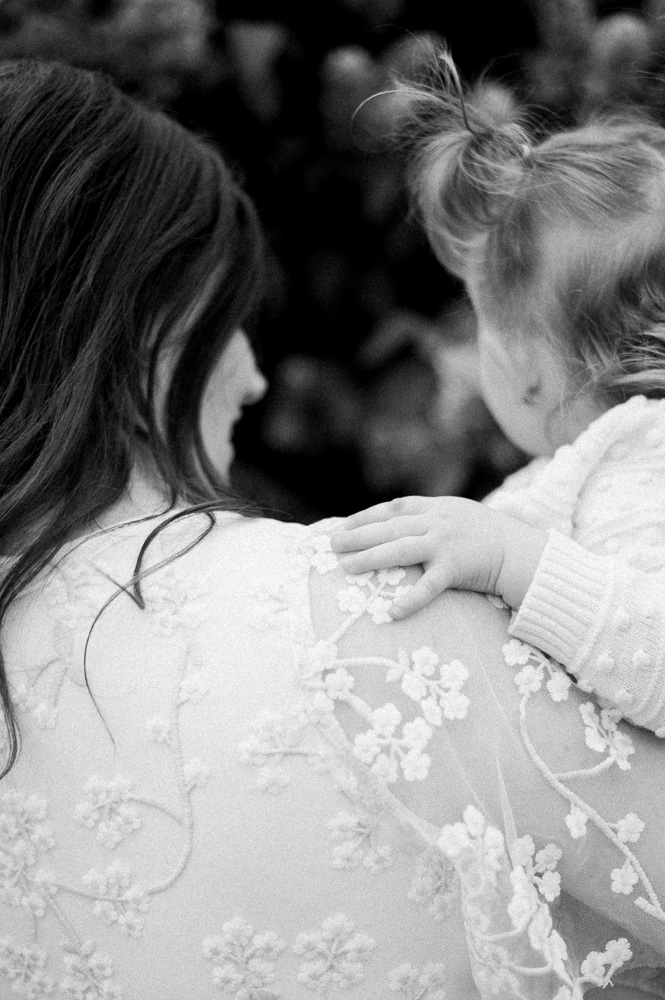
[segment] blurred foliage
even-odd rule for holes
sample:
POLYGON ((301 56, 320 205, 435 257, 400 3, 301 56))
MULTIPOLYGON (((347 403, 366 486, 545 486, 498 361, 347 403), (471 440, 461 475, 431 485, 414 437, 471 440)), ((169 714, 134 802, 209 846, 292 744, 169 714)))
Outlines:
POLYGON ((214 10, 209 0, 4 0, 0 6, 0 59, 26 56, 64 61, 78 66, 106 70, 127 91, 159 104, 170 101, 185 88, 202 80, 212 83, 221 70, 208 38, 214 26, 214 10))
POLYGON ((523 91, 525 100, 558 112, 566 120, 580 120, 598 110, 614 110, 633 103, 638 103, 658 113, 665 107, 665 83, 662 73, 665 62, 665 3, 661 0, 647 0, 643 3, 624 4, 618 9, 604 9, 609 5, 588 0, 533 0, 540 47, 524 56, 525 84, 523 91))
POLYGON ((374 96, 390 89, 393 75, 417 71, 428 45, 448 44, 464 76, 475 84, 475 98, 500 118, 520 108, 535 109, 543 128, 580 121, 593 112, 640 104, 661 119, 665 108, 665 0, 484 0, 465 9, 415 0, 231 0, 0 0, 0 59, 30 55, 106 70, 126 91, 166 109, 216 142, 238 169, 263 218, 273 250, 271 293, 260 331, 264 365, 273 388, 239 430, 237 475, 245 489, 277 510, 304 519, 344 512, 398 493, 457 493, 478 498, 525 460, 500 433, 480 398, 475 361, 474 321, 459 284, 441 271, 409 209, 404 184, 404 154, 387 141, 399 109, 388 96, 374 96))

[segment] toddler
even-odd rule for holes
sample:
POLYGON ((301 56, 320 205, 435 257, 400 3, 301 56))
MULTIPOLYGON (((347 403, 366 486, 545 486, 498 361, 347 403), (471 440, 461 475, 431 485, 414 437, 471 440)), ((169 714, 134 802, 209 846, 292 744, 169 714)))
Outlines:
POLYGON ((463 281, 477 316, 481 387, 485 402, 508 437, 534 459, 481 503, 457 497, 408 497, 370 508, 346 520, 331 542, 349 573, 422 563, 424 575, 393 607, 394 618, 410 614, 448 587, 495 594, 514 610, 509 632, 558 660, 587 692, 594 691, 603 705, 618 707, 625 718, 665 738, 665 130, 637 112, 598 119, 535 142, 517 121, 494 122, 464 96, 453 64, 445 53, 437 86, 400 87, 416 127, 411 185, 431 243, 442 264, 463 281))

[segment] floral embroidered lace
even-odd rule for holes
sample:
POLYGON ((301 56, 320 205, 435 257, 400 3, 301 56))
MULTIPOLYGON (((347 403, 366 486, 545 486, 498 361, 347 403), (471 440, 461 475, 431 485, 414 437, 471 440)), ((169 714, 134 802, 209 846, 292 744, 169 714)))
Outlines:
POLYGON ((441 606, 404 623, 392 623, 386 609, 410 578, 400 569, 350 578, 340 573, 323 524, 311 528, 221 514, 213 532, 186 553, 168 562, 202 532, 203 518, 194 516, 166 529, 149 552, 155 569, 142 580, 143 608, 118 586, 129 581, 146 526, 131 525, 79 544, 14 607, 3 638, 24 741, 18 763, 0 786, 0 997, 154 1000, 225 997, 241 1000, 298 1000, 305 997, 422 1000, 483 997, 571 1000, 623 976, 664 998, 665 876, 657 794, 664 744, 627 726, 577 691, 560 668, 507 634, 506 612, 477 596, 445 595, 441 606))

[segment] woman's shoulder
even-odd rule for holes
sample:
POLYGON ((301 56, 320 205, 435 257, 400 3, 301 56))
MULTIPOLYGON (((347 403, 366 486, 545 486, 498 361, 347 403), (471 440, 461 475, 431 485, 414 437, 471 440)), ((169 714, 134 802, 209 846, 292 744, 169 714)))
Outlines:
POLYGON ((227 514, 182 519, 161 531, 148 551, 140 592, 123 584, 146 537, 145 527, 125 528, 71 554, 54 576, 64 588, 53 608, 40 601, 43 626, 39 637, 23 627, 7 653, 24 744, 8 792, 0 788, 0 849, 8 863, 0 873, 0 926, 11 928, 0 942, 0 992, 21 974, 33 993, 79 995, 91 980, 89 996, 136 996, 174 1000, 186 995, 209 999, 222 994, 298 998, 356 989, 369 1000, 410 993, 414 982, 431 994, 446 978, 466 996, 473 996, 461 922, 453 918, 459 890, 451 866, 414 835, 408 835, 377 796, 364 789, 362 768, 328 736, 324 698, 313 671, 319 646, 310 622, 309 579, 344 586, 325 530, 227 514), (93 623, 100 605, 91 579, 118 596, 93 623), (103 967, 103 989, 95 990, 92 973, 103 967), (440 943, 442 920, 448 920, 445 944, 440 943))
POLYGON ((195 514, 168 526, 159 537, 159 542, 150 557, 152 565, 173 563, 172 570, 175 574, 195 574, 199 580, 206 580, 213 589, 235 587, 246 593, 252 584, 264 589, 290 583, 306 585, 309 572, 313 569, 325 572, 337 563, 331 549, 329 537, 333 520, 312 526, 264 517, 251 517, 217 512, 211 515, 195 514))

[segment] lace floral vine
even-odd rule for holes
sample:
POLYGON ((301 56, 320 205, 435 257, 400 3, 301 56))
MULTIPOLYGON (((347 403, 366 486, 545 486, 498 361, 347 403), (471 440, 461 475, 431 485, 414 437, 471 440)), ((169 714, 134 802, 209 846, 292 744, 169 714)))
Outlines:
POLYGON ((459 877, 454 866, 439 848, 428 847, 416 859, 415 872, 407 898, 417 904, 426 906, 429 913, 436 922, 443 922, 450 914, 454 905, 458 903, 460 892, 459 877))
POLYGON ((595 765, 566 772, 554 772, 538 753, 528 728, 528 709, 532 698, 542 690, 545 676, 549 677, 545 687, 554 702, 567 699, 571 682, 562 669, 552 663, 542 653, 516 639, 511 639, 502 649, 508 666, 522 666, 514 678, 520 694, 520 730, 523 742, 536 767, 552 787, 571 804, 565 820, 571 838, 580 839, 586 836, 588 822, 592 823, 617 849, 623 857, 623 863, 610 871, 610 886, 614 893, 631 896, 639 885, 643 892, 632 900, 636 906, 658 921, 665 923, 665 913, 653 887, 635 852, 629 845, 638 842, 645 828, 644 822, 633 812, 613 822, 600 815, 571 785, 581 779, 589 779, 614 767, 629 771, 635 748, 630 734, 619 726, 623 715, 617 708, 600 708, 591 701, 579 705, 586 747, 603 758, 595 765))
POLYGON ((271 989, 275 976, 275 963, 281 952, 286 948, 286 944, 273 932, 255 933, 254 928, 239 916, 223 924, 221 934, 206 938, 203 942, 203 956, 213 963, 212 981, 224 996, 245 1000, 279 1000, 280 994, 271 989))
POLYGON ((445 990, 446 969, 444 963, 431 963, 419 970, 409 963, 405 963, 390 974, 389 981, 389 987, 391 991, 404 1000, 447 1000, 448 995, 445 990))
POLYGON ((528 1000, 536 983, 556 1000, 582 1000, 585 985, 609 986, 616 971, 632 958, 632 951, 625 937, 607 942, 604 952, 590 952, 579 966, 579 973, 563 939, 555 927, 549 905, 560 893, 560 875, 555 869, 562 852, 552 843, 536 853, 532 837, 519 838, 511 847, 509 858, 503 834, 487 822, 475 807, 468 806, 461 822, 444 826, 438 845, 460 872, 463 911, 476 982, 483 993, 505 995, 528 1000))
MULTIPOLYGON (((178 878, 188 862, 192 846, 191 797, 194 790, 205 783, 211 767, 197 758, 183 760, 180 736, 180 715, 204 696, 208 688, 196 650, 197 632, 210 613, 206 602, 192 599, 192 593, 201 597, 203 581, 184 578, 173 563, 157 577, 149 577, 144 586, 145 604, 159 633, 171 637, 177 634, 182 648, 170 715, 146 720, 146 733, 172 757, 180 794, 180 813, 136 791, 133 780, 119 774, 107 779, 94 775, 86 783, 72 818, 93 833, 101 846, 112 851, 141 828, 145 810, 156 810, 174 822, 185 840, 180 859, 168 876, 149 886, 136 883, 130 870, 116 862, 102 871, 92 868, 77 887, 66 883, 44 865, 56 844, 48 819, 48 800, 14 790, 0 795, 0 901, 9 906, 23 907, 33 915, 37 937, 40 920, 50 914, 64 931, 63 951, 66 974, 59 980, 46 972, 52 957, 36 943, 27 948, 16 945, 10 937, 0 938, 0 971, 16 995, 37 1000, 58 993, 79 1000, 122 1000, 122 988, 114 982, 112 961, 98 951, 94 941, 81 941, 58 901, 63 893, 89 900, 95 917, 128 937, 141 937, 151 897, 167 890, 178 878)), ((50 578, 46 590, 47 603, 55 609, 58 626, 54 633, 53 655, 32 671, 30 680, 15 689, 17 707, 43 728, 57 725, 59 700, 66 679, 81 684, 83 651, 73 647, 69 635, 88 633, 97 613, 109 597, 108 579, 77 552, 63 560, 50 578)))
MULTIPOLYGON (((441 666, 437 654, 426 646, 410 654, 400 649, 394 662, 382 656, 347 659, 338 656, 338 643, 343 634, 365 613, 378 625, 389 620, 388 609, 404 573, 400 569, 346 578, 347 588, 339 593, 338 605, 348 618, 334 634, 304 653, 301 662, 303 684, 333 702, 344 701, 370 723, 371 728, 355 737, 353 749, 357 758, 384 784, 394 783, 400 776, 409 781, 425 779, 429 770, 429 756, 424 752, 436 728, 445 719, 465 718, 469 700, 461 691, 469 673, 459 660, 441 666), (350 667, 387 667, 386 681, 399 683, 403 692, 417 704, 422 715, 405 723, 397 707, 390 703, 373 710, 354 694, 350 667)), ((506 664, 522 667, 514 678, 520 694, 520 730, 525 745, 534 763, 552 786, 571 803, 566 823, 573 840, 585 836, 589 820, 625 855, 623 865, 610 871, 611 890, 629 896, 639 883, 645 892, 634 900, 637 906, 660 921, 665 915, 647 876, 630 846, 643 834, 644 822, 634 812, 612 822, 602 817, 569 786, 575 779, 592 777, 612 767, 628 771, 634 747, 630 736, 618 726, 622 716, 617 709, 600 708, 589 701, 580 707, 586 746, 604 758, 593 767, 557 774, 547 767, 535 750, 527 725, 527 707, 532 697, 544 688, 554 702, 567 701, 572 682, 563 670, 526 644, 512 638, 503 648, 506 664)), ((562 852, 554 843, 538 851, 531 837, 520 838, 512 847, 509 860, 501 833, 485 826, 484 818, 472 808, 465 813, 466 833, 478 834, 480 824, 485 839, 483 880, 494 878, 503 865, 510 879, 512 896, 507 912, 514 929, 526 935, 532 948, 544 957, 547 969, 561 980, 555 1000, 579 1000, 584 984, 607 985, 618 968, 631 958, 630 944, 623 938, 608 943, 604 952, 588 954, 576 979, 567 967, 566 944, 554 928, 549 906, 560 893, 560 875, 555 869, 562 852)), ((507 988, 521 996, 508 953, 496 944, 484 942, 475 957, 480 977, 489 976, 486 986, 492 993, 507 988)), ((455 857, 458 871, 460 852, 445 841, 450 828, 445 828, 439 846, 449 859, 455 857)), ((486 917, 467 900, 467 910, 481 927, 486 917)), ((469 870, 461 880, 468 892, 469 870)))
MULTIPOLYGON (((207 937, 202 943, 202 955, 213 965, 212 980, 220 995, 235 1000, 289 1000, 283 992, 274 988, 280 962, 291 954, 300 960, 296 980, 315 996, 325 998, 351 994, 364 983, 366 968, 378 944, 370 935, 358 930, 346 913, 337 913, 323 921, 317 929, 300 932, 290 945, 273 931, 259 931, 240 915, 222 924, 221 933, 207 937)), ((387 973, 387 989, 403 1000, 448 1000, 443 987, 445 979, 445 964, 431 963, 418 970, 410 963, 404 963, 387 973)))

